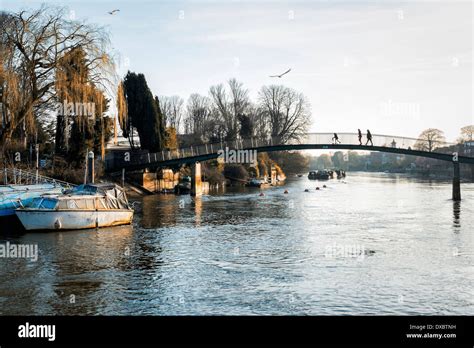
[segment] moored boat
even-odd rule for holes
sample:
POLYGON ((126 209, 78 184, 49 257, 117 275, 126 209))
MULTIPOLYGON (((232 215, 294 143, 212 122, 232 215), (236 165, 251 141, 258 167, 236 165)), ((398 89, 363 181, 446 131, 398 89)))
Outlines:
POLYGON ((182 194, 189 194, 191 191, 191 177, 187 176, 184 176, 174 188, 174 190, 175 194, 179 195, 182 194))
POLYGON ((337 170, 335 171, 337 175, 337 179, 341 179, 346 177, 346 172, 343 170, 337 170))
POLYGON ((54 184, 36 184, 32 185, 8 185, 0 186, 0 216, 15 216, 15 209, 28 204, 35 198, 47 193, 61 194, 64 188, 60 185, 54 184))
POLYGON ((247 183, 246 186, 251 187, 262 187, 260 186, 265 185, 265 182, 263 180, 255 178, 251 178, 247 183))
POLYGON ((26 206, 17 209, 15 213, 26 230, 70 230, 105 227, 123 225, 131 223, 133 216, 133 210, 129 204, 125 193, 122 188, 114 184, 88 184, 81 185, 60 195, 45 194, 32 200, 32 202, 26 206))
POLYGON ((330 177, 328 171, 324 170, 317 170, 315 171, 310 171, 308 175, 308 179, 313 180, 328 180, 330 177))

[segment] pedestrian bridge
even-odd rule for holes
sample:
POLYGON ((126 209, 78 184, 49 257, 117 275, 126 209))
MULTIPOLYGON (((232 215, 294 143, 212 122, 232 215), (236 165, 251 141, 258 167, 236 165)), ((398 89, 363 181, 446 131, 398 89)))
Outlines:
POLYGON ((114 151, 106 161, 106 170, 110 173, 122 171, 123 175, 125 171, 141 170, 146 168, 153 169, 188 164, 193 164, 193 185, 196 177, 200 183, 200 166, 194 165, 200 162, 218 158, 220 151, 231 150, 255 150, 259 152, 285 151, 292 150, 312 150, 316 149, 335 150, 372 151, 424 157, 453 163, 453 200, 461 200, 460 185, 460 176, 459 163, 474 164, 474 147, 466 147, 452 143, 396 136, 372 134, 372 143, 368 142, 364 133, 360 143, 357 133, 338 133, 338 141, 334 141, 334 133, 309 133, 296 140, 286 140, 279 137, 238 139, 233 141, 222 141, 217 143, 201 144, 189 147, 152 153, 134 152, 130 150, 114 151))
POLYGON ((308 150, 317 149, 374 151, 426 157, 444 161, 474 164, 474 148, 460 148, 454 143, 443 142, 396 136, 372 134, 373 146, 369 142, 366 146, 366 137, 363 133, 362 145, 360 145, 357 133, 338 133, 339 142, 334 144, 333 133, 309 133, 297 140, 283 140, 277 137, 240 139, 233 141, 224 141, 216 143, 202 144, 174 150, 169 150, 153 153, 142 153, 124 150, 106 160, 106 168, 108 172, 115 172, 123 169, 133 170, 162 167, 199 162, 218 158, 218 151, 227 149, 236 150, 255 150, 259 152, 264 152, 294 150, 308 150))

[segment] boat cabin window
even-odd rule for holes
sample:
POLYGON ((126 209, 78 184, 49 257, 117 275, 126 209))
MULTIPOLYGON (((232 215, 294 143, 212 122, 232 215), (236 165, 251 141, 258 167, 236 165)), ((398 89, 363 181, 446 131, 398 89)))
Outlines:
POLYGON ((39 208, 43 199, 44 198, 34 198, 28 205, 28 207, 33 208, 39 208))
POLYGON ((57 205, 57 201, 56 199, 46 198, 35 198, 27 206, 31 208, 42 209, 55 209, 56 205, 57 205))
POLYGON ((76 209, 78 208, 77 205, 74 200, 60 200, 58 206, 59 209, 76 209))
POLYGON ((94 199, 90 198, 92 199, 74 199, 60 200, 58 208, 61 209, 73 209, 90 210, 94 210, 95 208, 94 199))
POLYGON ((86 205, 86 209, 91 210, 95 209, 95 206, 94 199, 88 199, 84 200, 86 205))
POLYGON ((67 203, 67 208, 70 209, 75 209, 79 208, 75 200, 68 200, 66 201, 67 203))
POLYGON ((57 204, 57 200, 53 199, 52 199, 44 198, 41 203, 39 208, 42 209, 55 209, 55 208, 57 204))
POLYGON ((78 199, 74 201, 78 209, 85 210, 91 210, 95 209, 94 206, 94 200, 92 199, 78 199))
POLYGON ((94 198, 83 198, 81 199, 68 199, 60 200, 59 203, 58 208, 61 209, 70 209, 91 210, 95 210, 95 202, 94 198))

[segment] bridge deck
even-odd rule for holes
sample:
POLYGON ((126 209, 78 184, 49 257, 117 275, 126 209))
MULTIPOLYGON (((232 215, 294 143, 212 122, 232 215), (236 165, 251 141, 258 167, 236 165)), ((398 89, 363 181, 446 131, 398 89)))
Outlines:
POLYGON ((459 163, 469 163, 474 164, 474 148, 461 148, 453 143, 426 140, 422 139, 383 135, 372 135, 372 146, 367 140, 363 133, 362 145, 360 145, 357 133, 338 133, 339 142, 335 143, 332 133, 309 133, 297 140, 286 140, 275 137, 266 139, 252 138, 206 144, 168 151, 163 151, 155 153, 139 154, 130 153, 122 158, 114 158, 106 163, 107 171, 112 172, 125 168, 129 170, 141 169, 149 167, 161 167, 207 160, 217 158, 219 150, 230 149, 247 149, 262 152, 293 150, 328 149, 343 150, 375 151, 425 157, 451 162, 455 161, 454 152, 458 153, 457 159, 459 163))

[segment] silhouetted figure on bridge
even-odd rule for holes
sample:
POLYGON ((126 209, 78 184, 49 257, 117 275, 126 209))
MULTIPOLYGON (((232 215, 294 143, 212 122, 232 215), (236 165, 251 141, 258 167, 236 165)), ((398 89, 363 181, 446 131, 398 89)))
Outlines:
POLYGON ((362 144, 362 134, 360 129, 358 129, 358 139, 361 146, 362 144))
POLYGON ((371 146, 373 146, 372 137, 372 133, 371 135, 370 130, 367 129, 367 141, 365 145, 368 145, 369 141, 371 144, 371 146))
POLYGON ((334 135, 332 139, 334 144, 341 143, 339 140, 337 133, 334 133, 334 135))

